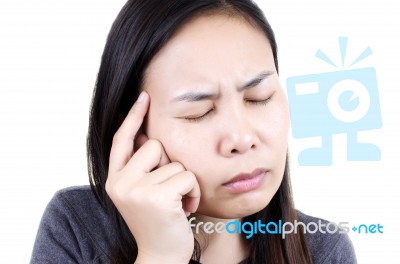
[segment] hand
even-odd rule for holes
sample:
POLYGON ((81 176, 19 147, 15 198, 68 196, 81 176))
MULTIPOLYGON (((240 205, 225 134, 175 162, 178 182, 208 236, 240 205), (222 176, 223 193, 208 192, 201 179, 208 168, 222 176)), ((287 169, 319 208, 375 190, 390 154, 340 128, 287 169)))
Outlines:
POLYGON ((187 216, 197 210, 200 199, 200 189, 194 174, 186 170, 183 165, 177 162, 170 162, 160 142, 154 139, 149 139, 143 134, 137 135, 138 131, 142 124, 148 108, 150 99, 147 93, 143 92, 128 114, 124 121, 114 136, 110 156, 108 176, 105 187, 108 194, 127 224, 136 240, 138 247, 138 257, 135 263, 188 263, 192 254, 194 246, 193 234, 189 227, 187 216))

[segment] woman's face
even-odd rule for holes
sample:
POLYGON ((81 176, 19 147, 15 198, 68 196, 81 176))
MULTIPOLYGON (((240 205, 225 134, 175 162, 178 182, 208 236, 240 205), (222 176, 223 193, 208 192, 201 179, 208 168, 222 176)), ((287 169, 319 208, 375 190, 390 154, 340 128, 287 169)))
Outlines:
POLYGON ((179 162, 196 175, 201 191, 201 201, 197 213, 208 216, 220 218, 240 218, 254 213, 262 209, 268 204, 280 185, 284 171, 287 148, 287 136, 289 124, 288 104, 277 74, 270 44, 264 33, 243 20, 222 15, 199 17, 184 26, 162 49, 153 59, 147 68, 143 88, 149 93, 151 100, 147 123, 146 132, 149 138, 158 139, 163 145, 170 160, 179 162))

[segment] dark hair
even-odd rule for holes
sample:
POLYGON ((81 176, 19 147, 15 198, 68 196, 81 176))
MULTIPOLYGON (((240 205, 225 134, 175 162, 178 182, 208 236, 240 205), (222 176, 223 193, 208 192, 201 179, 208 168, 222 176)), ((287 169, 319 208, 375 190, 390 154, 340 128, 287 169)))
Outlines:
MULTIPOLYGON (((102 205, 108 212, 113 222, 113 227, 118 236, 115 246, 114 263, 133 263, 137 256, 137 245, 125 222, 108 196, 105 190, 109 163, 109 157, 113 136, 121 124, 140 92, 145 70, 151 60, 179 28, 195 17, 207 14, 220 13, 243 19, 264 32, 272 48, 275 65, 278 71, 277 49, 274 34, 262 11, 251 0, 131 0, 126 3, 116 19, 109 34, 103 54, 91 105, 87 143, 88 168, 91 187, 97 198, 102 205)), ((287 235, 285 239, 278 235, 264 234, 255 234, 250 241, 250 255, 247 263, 311 263, 311 256, 303 232, 296 234, 287 235)), ((259 212, 245 218, 245 221, 284 221, 292 222, 298 218, 292 201, 288 167, 287 161, 282 182, 278 190, 266 208, 259 212)), ((200 256, 199 244, 195 241, 195 250, 192 257, 199 260, 200 256)))

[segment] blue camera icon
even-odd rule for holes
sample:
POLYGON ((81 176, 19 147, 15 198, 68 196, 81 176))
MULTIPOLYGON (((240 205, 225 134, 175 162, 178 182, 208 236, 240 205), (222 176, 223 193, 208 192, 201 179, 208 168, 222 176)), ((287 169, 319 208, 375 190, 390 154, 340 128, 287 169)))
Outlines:
POLYGON ((290 107, 293 137, 297 139, 313 137, 321 137, 321 146, 317 148, 308 148, 299 153, 299 164, 306 166, 327 166, 332 165, 332 134, 347 133, 347 161, 376 161, 381 159, 380 149, 374 144, 358 142, 357 132, 362 131, 378 129, 382 127, 382 123, 376 74, 375 68, 366 68, 345 70, 291 77, 287 78, 287 90, 290 107))

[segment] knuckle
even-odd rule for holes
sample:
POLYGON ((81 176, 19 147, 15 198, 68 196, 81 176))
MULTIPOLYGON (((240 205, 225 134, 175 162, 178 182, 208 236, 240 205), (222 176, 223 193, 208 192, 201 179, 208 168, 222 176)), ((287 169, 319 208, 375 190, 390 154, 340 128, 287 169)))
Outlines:
POLYGON ((113 181, 109 180, 107 180, 105 184, 105 188, 106 192, 108 195, 113 201, 117 199, 118 197, 118 193, 119 193, 118 189, 116 185, 113 181))
POLYGON ((115 189, 115 185, 117 184, 118 174, 116 173, 114 174, 108 173, 108 175, 106 179, 104 187, 107 194, 114 193, 115 189))
POLYGON ((197 180, 194 174, 190 171, 184 170, 186 171, 181 172, 179 175, 179 176, 182 180, 183 181, 187 184, 196 184, 194 183, 198 181, 197 180))
POLYGON ((160 147, 161 145, 161 144, 158 140, 154 139, 150 139, 144 144, 147 144, 154 148, 160 147))
POLYGON ((180 172, 185 170, 185 167, 179 162, 172 162, 170 163, 176 171, 180 172))
POLYGON ((196 185, 198 184, 197 179, 194 173, 190 171, 187 172, 187 177, 188 177, 191 183, 191 184, 196 185))
POLYGON ((193 172, 189 171, 185 171, 185 177, 186 177, 192 180, 196 180, 196 178, 193 172))
POLYGON ((154 151, 156 151, 160 153, 162 152, 162 147, 161 142, 155 139, 150 139, 146 141, 144 145, 145 145, 150 149, 154 151))

